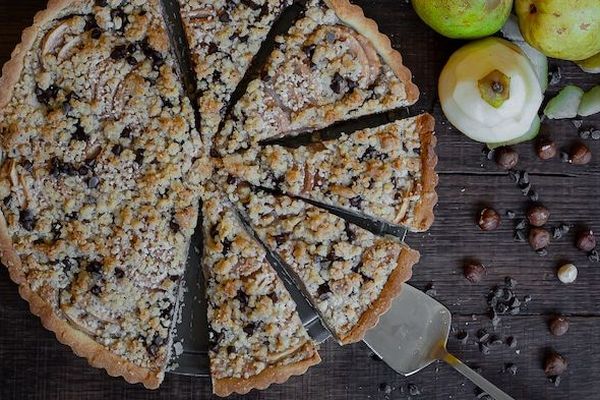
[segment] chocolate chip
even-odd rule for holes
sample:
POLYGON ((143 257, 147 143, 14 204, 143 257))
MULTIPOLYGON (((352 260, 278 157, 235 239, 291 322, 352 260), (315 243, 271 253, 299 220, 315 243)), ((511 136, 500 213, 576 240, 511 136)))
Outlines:
POLYGON ((118 156, 119 155, 120 155, 123 149, 123 146, 121 144, 117 144, 112 147, 112 153, 118 156))
POLYGON ((81 165, 77 170, 78 174, 81 176, 86 176, 89 172, 89 168, 85 165, 81 165))
POLYGON ((235 347, 230 345, 230 346, 227 347, 226 351, 230 354, 234 353, 236 352, 236 348, 235 347))
POLYGON ((312 60, 316 48, 316 44, 312 44, 304 47, 303 46, 303 51, 309 60, 312 60))
POLYGON ((223 249, 222 252, 223 255, 227 255, 229 252, 231 248, 232 242, 226 239, 225 238, 222 242, 223 249))
POLYGON ((545 206, 538 204, 530 207, 527 212, 527 216, 528 220, 531 225, 536 227, 540 227, 546 224, 549 218, 550 214, 549 210, 545 206))
POLYGON ((215 43, 211 42, 208 46, 207 53, 209 55, 211 55, 215 53, 219 50, 217 45, 215 43))
POLYGON ((549 328, 552 335, 557 336, 561 336, 567 333, 567 332, 569 328, 569 323, 567 319, 561 316, 555 316, 549 323, 549 328))
POLYGON ((362 209, 362 204, 363 200, 361 196, 359 196, 361 195, 350 198, 349 201, 350 205, 355 208, 362 209))
POLYGON ((21 225, 25 230, 29 231, 33 231, 35 223, 35 219, 33 211, 29 209, 24 209, 20 211, 19 217, 19 221, 21 225))
POLYGON ((245 307, 246 306, 248 305, 248 297, 244 291, 240 289, 234 298, 239 301, 240 304, 245 307))
POLYGON ((106 7, 108 3, 107 0, 95 0, 94 5, 100 7, 106 7))
POLYGON ((503 371, 506 372, 510 373, 512 375, 516 375, 518 371, 518 367, 514 364, 512 363, 508 363, 504 365, 503 371))
POLYGON ((97 28, 93 28, 90 34, 91 38, 96 40, 100 38, 102 34, 102 33, 101 29, 97 28))
POLYGON ((342 92, 345 81, 343 77, 337 72, 333 75, 332 82, 331 81, 330 87, 334 93, 339 94, 342 92))
POLYGON ((512 220, 513 219, 516 217, 516 213, 512 210, 507 210, 506 213, 507 218, 512 220))
POLYGON ((102 263, 101 263, 97 261, 90 261, 87 265, 86 267, 86 271, 90 273, 92 273, 101 274, 103 269, 102 263))
POLYGON ((278 302, 279 298, 277 294, 274 292, 272 292, 268 294, 268 296, 272 301, 274 304, 278 302))
POLYGON ((389 384, 384 382, 379 385, 379 391, 380 391, 387 395, 391 394, 392 390, 392 388, 389 384))
POLYGON ((325 282, 318 287, 317 292, 317 296, 321 299, 326 298, 326 297, 330 292, 331 294, 331 290, 328 283, 326 282, 325 282))
POLYGON ((595 249, 588 254, 588 260, 591 262, 600 262, 600 253, 595 249))
POLYGON ((486 231, 491 231, 497 229, 500 224, 500 216, 494 209, 490 208, 485 208, 480 211, 478 218, 477 223, 481 230, 486 231))
POLYGON ((254 323, 250 323, 245 326, 244 326, 243 330, 248 336, 252 336, 254 333, 256 328, 256 324, 254 323))
POLYGON ((143 165, 142 164, 144 160, 144 156, 145 150, 143 149, 136 149, 135 152, 136 156, 134 161, 139 165, 143 165))
POLYGON ((238 181, 238 179, 230 174, 228 174, 226 181, 228 184, 232 185, 237 183, 238 181))
POLYGON ((120 134, 120 137, 123 138, 130 138, 131 136, 131 129, 129 127, 125 127, 120 134))
POLYGON ((576 247, 581 250, 588 252, 593 250, 596 246, 596 239, 593 232, 594 231, 588 230, 590 229, 579 232, 576 239, 576 247))
POLYGON ((97 188, 100 182, 100 180, 97 176, 93 176, 88 179, 88 184, 87 182, 88 188, 92 189, 97 188))
POLYGON ((136 66, 138 64, 138 60, 133 56, 128 56, 126 59, 127 63, 132 66, 136 66))
POLYGON ((220 22, 226 23, 231 21, 230 15, 225 11, 224 11, 219 14, 218 18, 220 22))
POLYGON ((36 86, 35 91, 36 96, 38 101, 43 104, 47 105, 56 98, 60 89, 57 85, 50 85, 46 90, 42 89, 38 86, 36 86))
POLYGON ((73 140, 82 141, 86 141, 89 139, 89 135, 85 132, 84 128, 78 123, 76 126, 75 130, 72 134, 71 136, 73 140))
POLYGON ((416 396, 421 394, 421 392, 417 385, 413 384, 414 383, 409 383, 407 386, 409 393, 412 396, 416 396))
POLYGON ((125 274, 124 270, 120 268, 116 267, 114 271, 114 274, 117 279, 121 279, 124 278, 125 274))
POLYGON ((384 160, 388 158, 388 155, 379 151, 372 146, 370 144, 359 159, 360 162, 364 162, 364 161, 376 159, 379 160, 384 160))
POLYGON ((506 338, 506 345, 511 348, 515 348, 517 345, 517 340, 512 336, 510 336, 506 338))
POLYGON ((467 331, 461 331, 456 334, 456 339, 460 341, 462 345, 463 344, 466 344, 468 340, 469 335, 467 331))
POLYGON ((115 47, 112 51, 110 55, 111 58, 115 60, 120 60, 126 57, 127 53, 127 46, 125 45, 120 45, 115 47))
POLYGON ((520 242, 524 242, 526 239, 526 235, 524 230, 516 230, 514 235, 513 237, 514 241, 520 242))
POLYGON ((559 84, 562 78, 561 68, 557 66, 551 66, 551 69, 549 73, 550 80, 549 85, 553 86, 559 84))
POLYGON ((567 360, 561 355, 555 351, 551 350, 548 354, 545 359, 544 372, 547 376, 557 376, 563 374, 567 370, 568 364, 567 360))
POLYGON ((467 280, 472 283, 477 283, 482 280, 486 273, 486 268, 480 263, 473 262, 469 262, 464 265, 463 270, 464 275, 467 280))
POLYGON ((26 171, 30 172, 32 171, 33 163, 29 160, 26 159, 20 162, 20 166, 26 170, 26 171))
POLYGON ((101 294, 102 290, 102 288, 100 286, 96 285, 94 285, 90 290, 93 295, 98 296, 101 294))
POLYGON ((241 0, 240 3, 244 5, 254 11, 257 11, 261 9, 261 5, 257 4, 251 0, 241 0))
POLYGON ((286 242, 289 237, 289 234, 287 233, 284 233, 280 234, 273 236, 273 238, 278 246, 280 246, 286 242))

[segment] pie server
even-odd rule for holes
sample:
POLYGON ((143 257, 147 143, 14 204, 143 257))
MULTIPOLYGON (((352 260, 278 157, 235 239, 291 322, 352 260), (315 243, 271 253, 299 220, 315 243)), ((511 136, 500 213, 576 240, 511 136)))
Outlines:
POLYGON ((364 341, 385 363, 401 375, 408 376, 416 373, 436 360, 444 361, 455 369, 496 400, 515 400, 471 369, 447 351, 446 346, 451 324, 451 314, 449 310, 435 299, 407 284, 403 284, 400 294, 394 301, 389 311, 382 316, 377 326, 366 333, 364 341))

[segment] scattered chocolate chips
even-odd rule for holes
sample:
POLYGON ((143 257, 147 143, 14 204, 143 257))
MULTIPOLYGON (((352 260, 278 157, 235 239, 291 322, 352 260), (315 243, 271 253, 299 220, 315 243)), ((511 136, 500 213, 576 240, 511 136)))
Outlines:
POLYGON ((28 231, 32 231, 34 228, 35 222, 36 222, 34 214, 32 210, 26 208, 26 209, 21 210, 19 214, 19 222, 24 229, 28 231))
POLYGON ((545 228, 535 227, 530 229, 528 237, 529 243, 532 248, 537 251, 545 248, 549 245, 550 241, 550 234, 545 228))
POLYGON ((549 328, 552 335, 557 336, 561 336, 567 333, 567 332, 569 328, 569 323, 567 319, 561 316, 555 316, 549 323, 549 328))
POLYGON ((463 268, 463 272, 465 277, 469 282, 474 283, 478 283, 483 279, 486 274, 486 268, 481 263, 473 262, 467 262, 463 268))
POLYGON ((549 377, 553 376, 557 376, 563 374, 567 370, 568 364, 567 360, 561 355, 553 350, 551 350, 547 355, 545 359, 544 366, 544 373, 549 377))
POLYGON ((480 211, 478 218, 477 223, 481 230, 486 231, 491 231, 497 229, 500 224, 500 215, 493 209, 489 208, 485 208, 480 211))
POLYGON ((384 160, 388 158, 388 155, 384 153, 380 152, 372 146, 370 144, 359 159, 362 162, 369 160, 373 160, 375 159, 380 160, 384 160))
POLYGON ((596 239, 593 231, 589 230, 584 230, 578 233, 576 240, 576 245, 578 249, 589 252, 595 249, 596 245, 596 239))
POLYGON ((512 147, 504 146, 503 147, 497 148, 494 153, 494 158, 497 164, 504 169, 509 170, 515 167, 519 160, 519 155, 512 147))
POLYGON ((542 137, 537 141, 536 146, 536 151, 539 158, 543 160, 547 160, 552 158, 556 156, 557 152, 557 146, 555 142, 551 138, 547 137, 542 137))
POLYGON ((540 204, 537 204, 530 207, 527 212, 527 218, 530 224, 535 227, 540 227, 546 224, 549 218, 550 214, 549 210, 544 206, 540 204))
POLYGON ((570 150, 569 157, 569 162, 575 165, 585 165, 589 163, 592 158, 592 154, 588 147, 584 144, 579 142, 573 145, 570 150))

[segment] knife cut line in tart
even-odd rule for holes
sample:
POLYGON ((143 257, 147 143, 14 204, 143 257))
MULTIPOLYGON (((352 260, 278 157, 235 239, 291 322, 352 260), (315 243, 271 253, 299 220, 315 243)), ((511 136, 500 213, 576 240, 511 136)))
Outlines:
POLYGON ((282 383, 291 376, 303 374, 311 366, 321 362, 316 347, 308 335, 296 311, 296 306, 273 267, 267 262, 265 250, 246 229, 240 220, 235 209, 224 196, 209 189, 203 201, 203 229, 205 240, 203 266, 207 284, 207 291, 211 371, 214 393, 220 396, 226 396, 232 393, 244 394, 253 389, 263 389, 274 383, 282 383))
POLYGON ((259 237, 292 271, 327 325, 342 345, 362 340, 365 332, 376 324, 381 314, 386 312, 399 292, 402 283, 408 280, 412 273, 412 266, 418 262, 420 254, 393 237, 379 237, 324 210, 297 199, 282 195, 274 195, 241 183, 230 195, 259 237))
POLYGON ((357 131, 339 138, 296 148, 289 148, 277 145, 254 146, 248 150, 228 155, 219 160, 222 165, 218 173, 245 180, 256 186, 268 188, 315 201, 393 224, 399 224, 413 231, 423 231, 428 229, 433 221, 433 208, 438 200, 435 190, 438 178, 434 170, 437 162, 435 151, 434 119, 428 113, 419 116, 396 121, 382 126, 357 131))
POLYGON ((142 382, 147 388, 156 388, 162 381, 171 346, 172 321, 177 311, 180 278, 183 274, 189 241, 195 227, 202 184, 212 173, 194 122, 193 111, 175 73, 175 65, 157 1, 78 1, 54 0, 35 17, 33 26, 24 31, 22 40, 3 69, 0 88, 0 130, 2 134, 2 166, 0 174, 0 257, 31 309, 58 338, 93 365, 133 383, 142 382))
POLYGON ((410 71, 403 65, 400 53, 393 49, 389 38, 379 32, 376 22, 366 18, 359 7, 351 4, 346 0, 310 0, 306 7, 305 16, 297 21, 284 36, 277 38, 278 45, 264 66, 261 76, 248 84, 247 91, 234 106, 214 140, 214 152, 224 155, 244 149, 262 141, 322 128, 337 122, 369 114, 378 113, 413 104, 419 96, 418 88, 412 83, 410 71))

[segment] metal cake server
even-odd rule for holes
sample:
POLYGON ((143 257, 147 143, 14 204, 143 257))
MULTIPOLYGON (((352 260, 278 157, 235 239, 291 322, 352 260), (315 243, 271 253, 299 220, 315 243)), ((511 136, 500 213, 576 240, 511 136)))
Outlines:
POLYGON ((364 341, 382 360, 398 373, 405 376, 415 374, 435 361, 440 360, 445 362, 451 366, 496 400, 515 400, 460 361, 446 350, 446 345, 449 334, 451 322, 451 314, 449 310, 435 299, 407 284, 403 284, 400 294, 394 301, 390 310, 381 317, 378 325, 366 333, 364 341))

